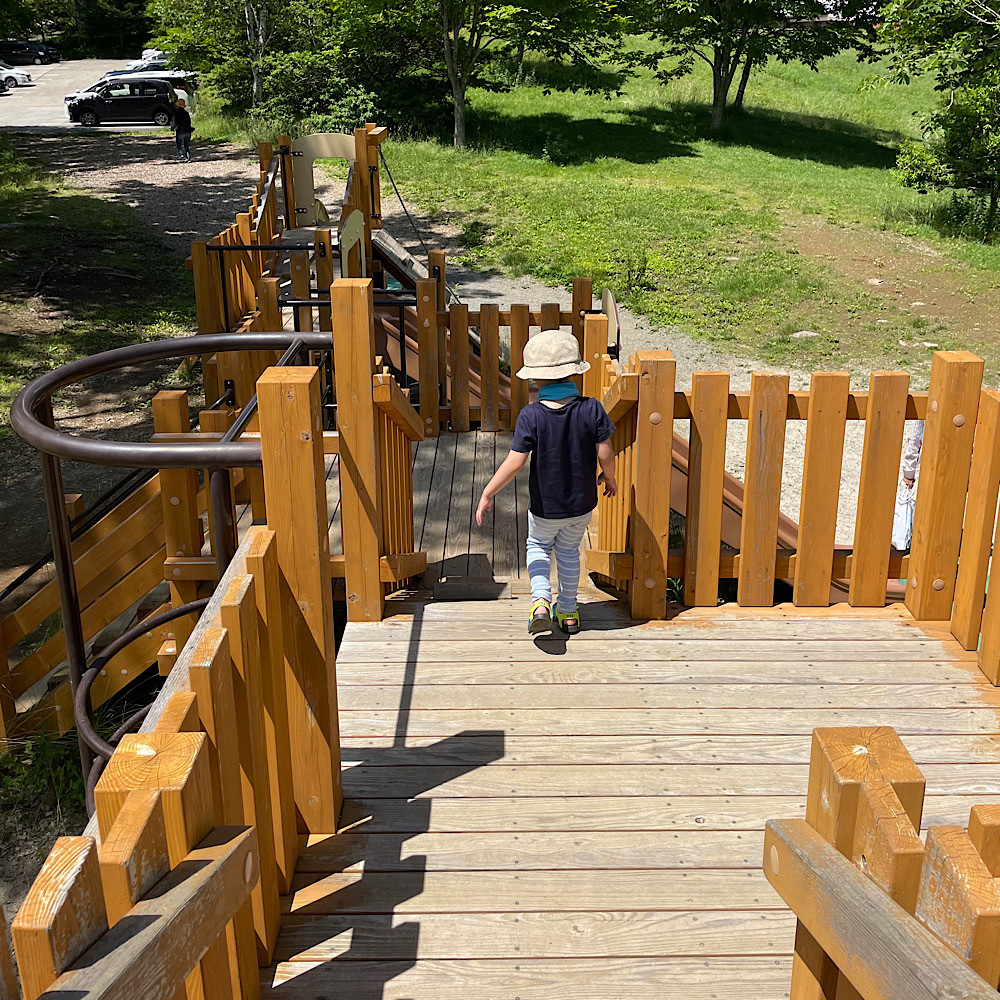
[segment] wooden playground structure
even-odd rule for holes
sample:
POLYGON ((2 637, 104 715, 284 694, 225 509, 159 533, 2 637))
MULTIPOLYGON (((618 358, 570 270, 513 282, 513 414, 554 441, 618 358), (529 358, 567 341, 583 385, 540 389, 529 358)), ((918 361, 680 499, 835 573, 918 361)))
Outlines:
POLYGON ((937 352, 927 393, 911 391, 906 372, 876 372, 862 391, 844 373, 814 372, 809 391, 791 392, 787 375, 755 373, 749 392, 731 392, 727 372, 698 373, 681 386, 668 350, 617 357, 613 315, 595 307, 590 280, 574 281, 571 306, 468 304, 450 298, 443 254, 418 263, 381 232, 380 149, 386 131, 373 127, 261 148, 261 178, 248 212, 189 259, 198 297, 199 337, 99 356, 45 377, 18 398, 12 422, 42 453, 58 576, 2 621, 9 649, 61 607, 64 629, 0 676, 1 737, 35 728, 79 732, 93 818, 81 836, 59 839, 11 926, 17 968, 0 937, 0 997, 289 998, 579 1000, 595 997, 922 1000, 996 996, 1000 976, 1000 587, 989 585, 1000 483, 1000 392, 982 386, 983 362, 967 352, 937 352), (580 636, 533 640, 523 633, 528 601, 523 559, 526 483, 502 493, 482 530, 472 520, 478 494, 504 456, 528 387, 510 377, 535 329, 571 329, 592 367, 580 380, 613 419, 619 496, 601 499, 588 536, 580 636), (52 426, 51 395, 94 369, 193 354, 201 359, 206 403, 193 424, 186 392, 157 394, 152 441, 136 445, 81 440, 52 426), (130 495, 74 539, 57 466, 66 457, 151 469, 130 495), (890 536, 905 421, 926 420, 912 549, 893 551, 890 536), (853 546, 834 544, 845 425, 864 421, 864 448, 853 546), (95 731, 91 712, 155 665, 165 678, 155 702, 107 740, 95 731), (339 221, 314 224, 312 156, 345 155, 352 163, 339 221), (798 523, 779 511, 786 422, 807 421, 798 523), (724 472, 728 422, 748 422, 745 480, 738 484, 724 472), (685 514, 684 547, 670 548, 670 509, 685 514), (719 604, 719 581, 736 580, 736 602, 719 604), (50 676, 48 691, 25 708, 21 696, 50 676), (668 603, 669 580, 681 580, 684 606, 668 603), (95 641, 116 617, 125 630, 111 641, 95 641), (348 624, 339 638, 334 607, 342 602, 348 624), (793 600, 774 602, 782 580, 793 600))

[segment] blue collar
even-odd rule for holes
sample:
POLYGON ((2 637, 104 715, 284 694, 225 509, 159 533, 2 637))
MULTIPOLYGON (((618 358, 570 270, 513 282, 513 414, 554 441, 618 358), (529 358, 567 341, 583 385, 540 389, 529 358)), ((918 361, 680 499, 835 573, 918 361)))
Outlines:
POLYGON ((579 391, 576 386, 572 381, 561 381, 556 383, 545 385, 538 388, 538 400, 557 401, 571 398, 579 395, 579 391))

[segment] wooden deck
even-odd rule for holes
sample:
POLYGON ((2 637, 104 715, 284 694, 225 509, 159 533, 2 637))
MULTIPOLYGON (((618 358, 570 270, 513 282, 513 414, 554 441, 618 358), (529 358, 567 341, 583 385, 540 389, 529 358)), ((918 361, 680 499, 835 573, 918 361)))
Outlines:
MULTIPOLYGON (((763 826, 768 818, 803 816, 811 731, 817 726, 893 725, 928 779, 925 824, 967 823, 971 803, 1000 802, 1000 696, 943 626, 917 627, 900 606, 869 612, 837 607, 809 616, 779 608, 758 612, 729 607, 686 612, 669 622, 638 624, 614 601, 592 589, 584 613, 585 632, 565 642, 530 641, 524 632, 527 598, 478 603, 391 602, 383 624, 349 624, 337 661, 346 801, 339 835, 309 837, 284 914, 274 967, 262 971, 266 994, 278 997, 372 1000, 665 1000, 769 1000, 788 996, 794 921, 761 874, 763 826)), ((444 436, 433 453, 456 472, 475 464, 472 455, 444 436)), ((448 534, 433 539, 447 557, 448 534)))

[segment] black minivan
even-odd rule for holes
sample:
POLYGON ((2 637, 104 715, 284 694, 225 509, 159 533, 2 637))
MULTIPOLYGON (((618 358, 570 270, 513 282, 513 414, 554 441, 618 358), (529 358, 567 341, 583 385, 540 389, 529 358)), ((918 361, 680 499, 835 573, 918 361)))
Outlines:
POLYGON ((67 108, 70 119, 88 127, 110 122, 151 123, 161 126, 169 125, 172 117, 172 104, 177 96, 167 81, 151 79, 134 81, 117 81, 111 78, 104 87, 69 102, 67 108))
POLYGON ((39 65, 52 62, 53 58, 32 43, 21 41, 0 41, 0 58, 12 65, 39 65))

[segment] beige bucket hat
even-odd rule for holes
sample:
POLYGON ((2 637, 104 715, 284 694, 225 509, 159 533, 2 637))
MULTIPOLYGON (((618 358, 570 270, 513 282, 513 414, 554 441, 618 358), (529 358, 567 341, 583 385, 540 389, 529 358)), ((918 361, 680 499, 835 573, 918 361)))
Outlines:
POLYGON ((526 380, 534 378, 541 379, 561 379, 588 371, 591 365, 581 359, 578 341, 573 333, 563 331, 554 330, 540 332, 530 337, 523 353, 524 366, 516 373, 517 377, 526 380))

